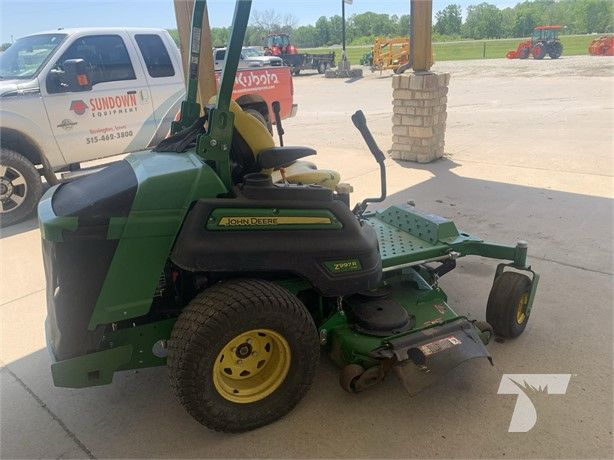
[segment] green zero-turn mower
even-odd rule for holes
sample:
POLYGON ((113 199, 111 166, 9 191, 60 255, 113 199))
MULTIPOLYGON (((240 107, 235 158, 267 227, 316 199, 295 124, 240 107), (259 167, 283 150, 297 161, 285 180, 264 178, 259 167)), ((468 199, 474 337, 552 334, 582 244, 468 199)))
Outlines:
MULTIPOLYGON (((341 368, 340 383, 347 392, 361 392, 394 373, 410 393, 415 393, 467 359, 490 356, 484 345, 495 335, 513 338, 522 333, 529 318, 539 278, 526 263, 527 243, 512 246, 490 243, 458 230, 451 220, 394 205, 382 211, 367 212, 367 204, 385 199, 384 156, 372 139, 361 111, 351 117, 381 168, 382 196, 349 207, 349 186, 338 185, 339 175, 299 159, 317 153, 306 147, 276 147, 273 138, 263 123, 231 102, 231 94, 252 1, 236 1, 232 31, 218 95, 202 112, 196 101, 200 29, 193 25, 187 95, 179 120, 171 128, 172 135, 152 151, 137 152, 93 175, 50 188, 38 206, 47 284, 47 342, 53 361, 51 369, 55 386, 80 388, 111 383, 114 372, 167 364, 174 393, 192 416, 211 429, 233 432, 249 430, 281 418, 299 402, 312 382, 322 347, 341 368), (457 257, 476 255, 507 261, 497 267, 483 323, 455 313, 436 282, 454 268, 457 257)), ((201 24, 206 0, 195 1, 194 24, 201 24)))

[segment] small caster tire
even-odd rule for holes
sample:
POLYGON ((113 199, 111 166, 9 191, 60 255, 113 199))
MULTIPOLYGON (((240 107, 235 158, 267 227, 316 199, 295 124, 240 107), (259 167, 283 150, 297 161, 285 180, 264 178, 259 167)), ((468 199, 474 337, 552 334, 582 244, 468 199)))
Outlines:
POLYGON ((474 325, 480 332, 480 337, 484 345, 487 345, 494 336, 494 331, 492 326, 488 322, 484 321, 475 321, 474 325))
POLYGON ((529 313, 527 309, 531 287, 531 281, 528 276, 515 272, 504 272, 494 282, 489 295, 486 312, 486 320, 492 327, 496 335, 506 338, 515 338, 522 334, 527 324, 529 317, 529 313))
POLYGON ((349 364, 344 367, 340 374, 340 384, 343 389, 347 392, 353 394, 358 392, 355 388, 355 384, 358 379, 365 371, 363 367, 357 364, 349 364))

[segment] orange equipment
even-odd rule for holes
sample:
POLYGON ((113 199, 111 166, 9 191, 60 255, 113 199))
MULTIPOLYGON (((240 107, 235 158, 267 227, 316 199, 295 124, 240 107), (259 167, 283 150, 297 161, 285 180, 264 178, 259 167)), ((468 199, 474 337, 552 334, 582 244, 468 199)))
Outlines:
POLYGON ((550 25, 548 26, 539 26, 534 28, 531 39, 521 42, 518 46, 516 50, 509 51, 505 56, 509 59, 526 59, 531 55, 538 60, 542 59, 548 54, 553 59, 557 59, 562 55, 563 47, 559 39, 559 32, 563 27, 559 25, 550 25))
POLYGON ((388 38, 378 37, 375 41, 372 52, 372 60, 371 71, 381 71, 391 69, 395 71, 401 66, 409 62, 409 37, 404 37, 388 38))
POLYGON ((610 56, 614 56, 614 35, 605 35, 601 37, 592 41, 588 49, 590 55, 610 56))

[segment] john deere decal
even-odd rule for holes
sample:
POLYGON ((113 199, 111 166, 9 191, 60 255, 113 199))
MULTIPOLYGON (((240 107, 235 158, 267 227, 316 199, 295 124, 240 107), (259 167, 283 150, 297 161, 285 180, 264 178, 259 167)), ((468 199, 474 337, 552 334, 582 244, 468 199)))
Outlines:
POLYGON ((287 225, 299 225, 322 224, 331 224, 331 219, 327 217, 285 217, 281 216, 277 217, 236 216, 235 216, 221 217, 218 226, 264 226, 287 225))

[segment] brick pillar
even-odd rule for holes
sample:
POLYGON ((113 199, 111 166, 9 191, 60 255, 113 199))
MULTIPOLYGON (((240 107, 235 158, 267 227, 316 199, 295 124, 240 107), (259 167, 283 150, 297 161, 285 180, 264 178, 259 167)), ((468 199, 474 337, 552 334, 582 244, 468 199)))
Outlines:
POLYGON ((445 132, 447 113, 447 96, 450 74, 445 73, 439 74, 429 72, 394 75, 392 80, 393 94, 393 112, 392 123, 393 145, 389 152, 392 158, 400 160, 415 161, 422 163, 426 163, 442 157, 444 153, 445 132))

